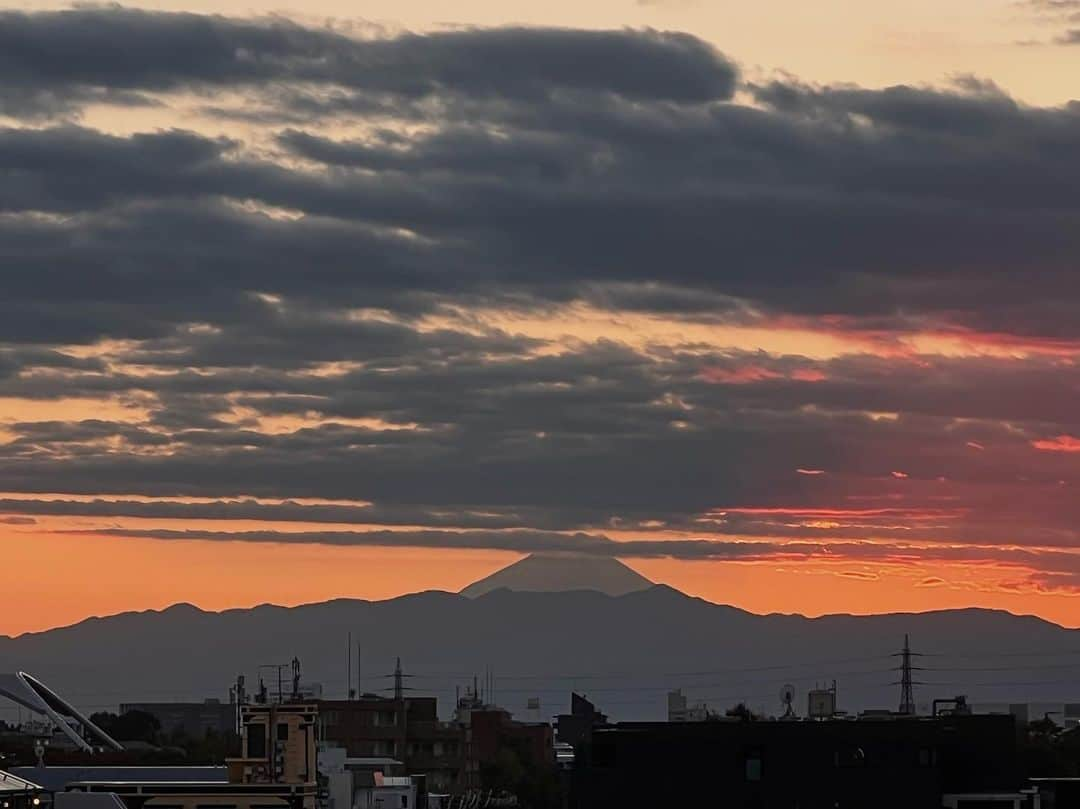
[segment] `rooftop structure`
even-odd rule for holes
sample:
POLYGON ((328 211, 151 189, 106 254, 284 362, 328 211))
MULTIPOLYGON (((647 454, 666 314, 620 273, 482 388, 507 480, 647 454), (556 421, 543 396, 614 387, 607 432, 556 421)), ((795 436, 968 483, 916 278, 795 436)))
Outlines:
POLYGON ((81 750, 93 753, 96 747, 122 751, 124 747, 92 722, 72 705, 41 682, 24 671, 10 674, 0 674, 0 696, 5 697, 35 713, 47 717, 58 728, 81 750))
POLYGON ((0 770, 0 809, 33 809, 41 804, 40 795, 43 789, 37 784, 12 773, 0 770))
POLYGON ((104 795, 114 795, 129 809, 315 809, 317 793, 315 738, 317 709, 313 704, 240 704, 242 752, 239 757, 226 760, 226 767, 84 767, 20 770, 19 777, 29 777, 31 772, 50 781, 48 788, 65 797, 56 803, 56 809, 99 809, 98 805, 78 801, 73 793, 81 793, 89 801, 104 795))

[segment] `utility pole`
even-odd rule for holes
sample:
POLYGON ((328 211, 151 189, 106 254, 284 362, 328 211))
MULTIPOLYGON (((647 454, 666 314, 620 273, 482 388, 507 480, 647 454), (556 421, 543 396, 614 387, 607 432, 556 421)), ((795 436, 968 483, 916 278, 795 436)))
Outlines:
POLYGON ((403 693, 404 689, 403 680, 403 675, 400 656, 396 661, 396 665, 394 673, 394 696, 395 700, 401 701, 404 697, 403 693))

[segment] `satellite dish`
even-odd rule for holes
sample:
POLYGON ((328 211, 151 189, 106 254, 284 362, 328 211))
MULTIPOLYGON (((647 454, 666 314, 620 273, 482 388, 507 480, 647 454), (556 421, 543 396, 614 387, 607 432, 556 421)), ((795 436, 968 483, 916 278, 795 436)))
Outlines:
POLYGON ((795 690, 794 686, 790 684, 785 684, 780 691, 780 699, 784 709, 784 718, 790 718, 795 716, 793 708, 793 704, 795 696, 795 690))

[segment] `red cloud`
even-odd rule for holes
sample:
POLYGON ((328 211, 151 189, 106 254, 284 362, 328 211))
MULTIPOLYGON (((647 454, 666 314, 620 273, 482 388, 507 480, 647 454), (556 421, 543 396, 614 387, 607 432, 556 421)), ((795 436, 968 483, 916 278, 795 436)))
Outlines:
POLYGON ((753 365, 748 365, 732 369, 713 367, 703 369, 700 375, 705 381, 726 384, 748 384, 769 379, 781 378, 781 374, 777 372, 761 366, 753 365))
POLYGON ((1042 439, 1031 442, 1033 447, 1039 450, 1061 452, 1080 452, 1080 439, 1072 436, 1063 434, 1051 439, 1042 439))
POLYGON ((714 366, 703 368, 698 377, 708 382, 719 384, 749 384, 777 379, 788 379, 804 382, 819 382, 827 379, 827 375, 818 369, 810 368, 800 368, 787 372, 783 372, 759 365, 750 364, 732 368, 726 368, 714 366))
POLYGON ((816 382, 823 381, 828 377, 822 371, 815 369, 799 369, 792 372, 791 378, 795 380, 809 382, 816 382))

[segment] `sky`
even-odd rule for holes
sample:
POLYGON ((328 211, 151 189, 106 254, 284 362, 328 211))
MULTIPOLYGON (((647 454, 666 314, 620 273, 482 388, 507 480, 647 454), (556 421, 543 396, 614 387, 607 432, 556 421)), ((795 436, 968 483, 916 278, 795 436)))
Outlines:
POLYGON ((302 8, 234 1, 67 6, 33 1, 0 9, 0 281, 0 634, 36 631, 99 615, 191 602, 207 609, 457 589, 531 552, 567 551, 620 558, 645 575, 694 595, 758 612, 862 613, 978 606, 1032 614, 1080 627, 1080 249, 1080 0, 857 2, 606 0, 590 3, 307 2, 302 8))

